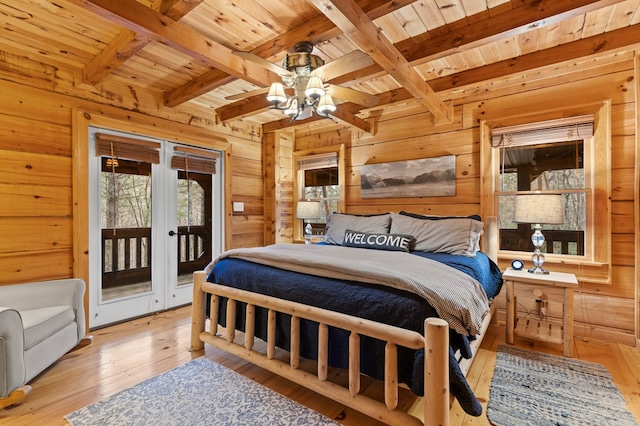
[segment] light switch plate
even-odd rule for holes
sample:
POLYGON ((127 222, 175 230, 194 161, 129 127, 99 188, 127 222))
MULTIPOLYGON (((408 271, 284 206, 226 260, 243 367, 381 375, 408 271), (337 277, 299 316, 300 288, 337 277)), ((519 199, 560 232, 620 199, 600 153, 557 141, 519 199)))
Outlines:
POLYGON ((236 212, 243 212, 244 210, 244 202, 233 202, 233 211, 236 212))

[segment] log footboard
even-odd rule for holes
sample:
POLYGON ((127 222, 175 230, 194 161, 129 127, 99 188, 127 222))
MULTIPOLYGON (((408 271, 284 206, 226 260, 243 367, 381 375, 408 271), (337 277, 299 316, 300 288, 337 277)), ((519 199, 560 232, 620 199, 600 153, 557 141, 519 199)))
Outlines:
POLYGON ((206 343, 226 351, 298 384, 388 424, 395 425, 449 425, 449 335, 447 322, 438 318, 425 319, 425 336, 405 329, 268 296, 206 282, 205 271, 196 271, 194 275, 194 295, 192 309, 191 350, 201 350, 206 343), (424 414, 422 420, 398 409, 399 395, 397 364, 397 346, 425 350, 424 414), (360 336, 369 336, 386 342, 385 354, 384 403, 360 393, 360 336), (348 386, 343 386, 328 380, 328 329, 331 325, 350 332, 348 386), (319 323, 317 373, 313 374, 299 368, 299 319, 307 319, 319 323), (244 342, 235 342, 235 330, 231 327, 226 328, 224 335, 219 335, 217 321, 210 321, 210 328, 206 330, 205 305, 206 293, 211 294, 211 318, 217 318, 220 297, 228 298, 227 311, 227 324, 234 324, 237 302, 247 303, 244 342), (276 312, 291 314, 291 345, 288 362, 275 358, 275 324, 276 312), (265 353, 254 350, 254 317, 255 307, 268 308, 268 323, 265 353))

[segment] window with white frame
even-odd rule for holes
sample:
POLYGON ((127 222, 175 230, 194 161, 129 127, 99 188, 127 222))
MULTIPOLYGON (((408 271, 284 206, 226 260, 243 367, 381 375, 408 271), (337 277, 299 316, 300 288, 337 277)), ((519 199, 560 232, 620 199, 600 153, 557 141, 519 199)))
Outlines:
POLYGON ((513 223, 515 199, 519 194, 544 193, 562 194, 565 223, 552 225, 541 224, 546 241, 541 250, 546 253, 574 256, 585 256, 587 210, 588 204, 592 203, 592 189, 587 180, 585 162, 590 162, 589 149, 593 135, 593 115, 582 116, 492 129, 492 146, 499 151, 499 170, 497 188, 498 221, 500 232, 500 250, 513 251, 530 251, 534 249, 531 239, 533 224, 513 223))

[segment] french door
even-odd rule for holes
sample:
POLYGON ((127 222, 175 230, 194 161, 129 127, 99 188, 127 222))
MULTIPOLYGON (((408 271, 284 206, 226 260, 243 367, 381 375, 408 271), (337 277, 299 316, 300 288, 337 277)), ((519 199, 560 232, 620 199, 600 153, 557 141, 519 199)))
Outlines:
POLYGON ((222 215, 222 187, 219 159, 218 152, 190 147, 161 140, 91 127, 89 131, 90 217, 90 270, 89 307, 90 327, 97 327, 190 303, 192 299, 192 272, 203 268, 221 251, 223 238, 222 215))

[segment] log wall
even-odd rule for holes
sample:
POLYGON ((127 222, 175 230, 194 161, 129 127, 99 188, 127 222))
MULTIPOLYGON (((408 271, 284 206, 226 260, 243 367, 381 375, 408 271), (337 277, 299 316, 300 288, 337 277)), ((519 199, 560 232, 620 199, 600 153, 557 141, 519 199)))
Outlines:
MULTIPOLYGON (((638 195, 636 150, 638 143, 637 66, 634 52, 620 52, 608 56, 586 59, 496 81, 488 82, 440 94, 442 99, 454 99, 454 118, 451 124, 434 125, 431 114, 409 104, 385 111, 379 116, 374 135, 362 132, 351 132, 346 151, 347 175, 346 212, 359 214, 406 210, 425 214, 448 215, 481 214, 480 120, 499 119, 500 114, 520 114, 533 115, 553 109, 569 112, 576 106, 597 102, 611 102, 611 219, 612 261, 609 284, 582 281, 575 300, 576 335, 585 337, 618 341, 635 345, 637 329, 635 296, 637 292, 636 243, 637 221, 635 213, 638 195), (360 169, 361 165, 451 155, 456 155, 456 195, 452 197, 434 197, 362 199, 360 195, 360 169)), ((301 131, 296 134, 296 150, 344 141, 345 128, 326 131, 301 131)), ((562 268, 579 276, 584 274, 579 265, 567 266, 562 268)), ((550 315, 559 317, 559 308, 551 307, 550 315)), ((504 268, 509 265, 510 259, 504 258, 499 265, 504 268)), ((498 304, 504 316, 504 301, 502 297, 498 304)))
POLYGON ((215 124, 212 110, 188 104, 173 108, 163 107, 162 93, 115 85, 97 88, 83 84, 75 85, 73 77, 62 68, 57 69, 1 51, 4 66, 0 67, 0 91, 3 100, 0 104, 0 243, 0 285, 48 279, 65 278, 73 275, 74 219, 72 202, 73 116, 75 109, 89 111, 93 114, 121 122, 128 128, 137 125, 142 133, 146 129, 160 129, 170 140, 183 141, 187 139, 211 140, 211 147, 223 140, 232 147, 228 161, 232 164, 231 193, 228 202, 243 201, 245 212, 233 214, 230 205, 226 206, 227 219, 227 247, 263 245, 263 181, 261 128, 236 122, 232 128, 215 124))
POLYGON ((260 127, 239 121, 229 127, 214 123, 212 111, 188 103, 174 108, 163 107, 162 93, 111 84, 98 87, 76 84, 73 73, 3 53, 4 66, 0 68, 0 159, 0 284, 69 277, 73 275, 74 223, 72 195, 72 119, 74 109, 86 110, 127 123, 135 122, 173 132, 176 140, 192 135, 227 141, 232 147, 231 201, 244 201, 245 212, 233 213, 227 205, 228 248, 254 246, 290 239, 293 209, 291 152, 298 150, 345 143, 346 148, 346 212, 366 213, 405 210, 433 214, 472 214, 481 211, 479 122, 499 112, 515 108, 530 113, 553 106, 574 105, 607 100, 611 101, 611 141, 612 259, 610 284, 582 283, 576 297, 576 334, 586 337, 604 338, 633 344, 637 336, 637 243, 638 169, 636 155, 638 140, 638 62, 635 52, 619 52, 532 71, 500 80, 449 90, 439 96, 453 101, 454 121, 448 124, 434 125, 431 115, 415 104, 396 105, 376 113, 373 135, 334 124, 283 134, 277 140, 265 138, 265 151, 260 127), (456 154, 457 191, 455 197, 379 199, 361 199, 360 194, 360 167, 366 164, 432 157, 456 154))

